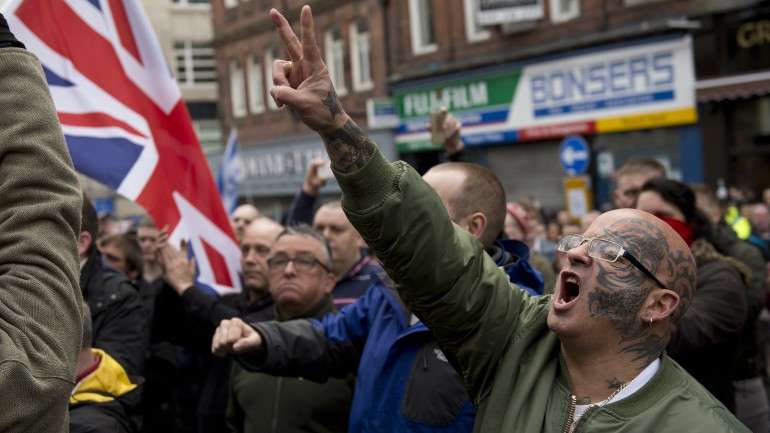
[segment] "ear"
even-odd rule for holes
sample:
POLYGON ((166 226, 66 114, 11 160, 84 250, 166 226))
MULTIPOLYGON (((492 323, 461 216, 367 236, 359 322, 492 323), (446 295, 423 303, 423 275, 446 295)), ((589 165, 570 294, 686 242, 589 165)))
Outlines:
POLYGON ((486 229, 487 223, 487 217, 483 213, 479 212, 475 212, 466 218, 467 224, 467 230, 476 238, 480 239, 484 233, 486 229))
POLYGON ((648 296, 642 308, 641 318, 645 323, 661 321, 671 316, 674 316, 676 311, 679 306, 680 300, 679 295, 674 291, 666 289, 654 289, 648 296))
POLYGON ((79 256, 82 258, 85 257, 88 251, 94 240, 88 231, 81 232, 77 243, 79 256))
POLYGON ((323 281, 323 290, 324 294, 329 294, 332 292, 336 285, 336 278, 333 273, 329 272, 327 272, 326 276, 323 281))

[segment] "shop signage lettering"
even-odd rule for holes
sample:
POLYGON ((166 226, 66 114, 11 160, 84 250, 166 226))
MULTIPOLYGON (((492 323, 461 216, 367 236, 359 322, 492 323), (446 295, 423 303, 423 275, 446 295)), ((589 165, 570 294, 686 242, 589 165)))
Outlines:
POLYGON ((765 20, 743 23, 738 29, 736 35, 736 41, 738 46, 745 49, 770 44, 770 20, 765 20))
POLYGON ((404 95, 402 104, 404 117, 426 116, 437 110, 441 107, 446 107, 451 111, 459 111, 488 105, 489 101, 487 83, 483 81, 443 88, 424 92, 414 93, 404 95))
POLYGON ((267 152, 254 155, 243 156, 243 161, 245 174, 245 178, 268 178, 285 177, 304 176, 305 172, 310 161, 316 157, 324 157, 324 152, 320 149, 302 149, 302 150, 267 152))
POLYGON ((531 94, 536 117, 631 105, 637 105, 647 102, 673 99, 674 68, 672 51, 663 51, 627 58, 623 58, 586 64, 568 68, 555 68, 550 71, 533 75, 530 80, 531 94))

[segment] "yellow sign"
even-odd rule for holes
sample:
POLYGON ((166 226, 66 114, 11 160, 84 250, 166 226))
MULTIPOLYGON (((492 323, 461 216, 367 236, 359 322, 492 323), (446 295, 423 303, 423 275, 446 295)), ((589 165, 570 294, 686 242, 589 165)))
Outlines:
POLYGON ((590 179, 588 176, 576 176, 572 177, 565 177, 563 180, 565 195, 566 208, 570 214, 576 217, 582 217, 593 209, 593 200, 590 179))
POLYGON ((600 119, 596 121, 596 128, 597 132, 602 133, 616 132, 641 129, 696 123, 697 121, 697 113, 695 108, 687 108, 679 110, 667 111, 637 115, 600 119))

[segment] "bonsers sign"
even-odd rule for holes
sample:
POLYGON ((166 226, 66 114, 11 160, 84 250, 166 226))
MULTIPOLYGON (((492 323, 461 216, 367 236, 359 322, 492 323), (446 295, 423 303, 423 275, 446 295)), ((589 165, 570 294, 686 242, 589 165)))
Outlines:
POLYGON ((693 123, 697 121, 695 105, 694 75, 691 38, 686 36, 594 51, 494 72, 474 79, 447 80, 428 86, 397 89, 395 93, 401 121, 397 134, 399 150, 417 150, 430 147, 427 127, 429 114, 443 105, 463 122, 463 140, 468 146, 565 137, 571 134, 594 134, 693 123))

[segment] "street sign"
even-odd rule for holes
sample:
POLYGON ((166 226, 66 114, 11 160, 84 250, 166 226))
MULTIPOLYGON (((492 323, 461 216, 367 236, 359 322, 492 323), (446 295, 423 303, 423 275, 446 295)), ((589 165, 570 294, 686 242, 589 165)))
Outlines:
POLYGON ((565 194, 566 208, 571 215, 581 218, 593 209, 593 199, 591 189, 591 184, 590 179, 586 176, 576 176, 572 177, 567 177, 563 179, 563 183, 565 194))
POLYGON ((560 160, 563 168, 568 175, 573 176, 586 173, 590 160, 590 151, 587 143, 583 137, 578 135, 571 135, 564 138, 560 147, 560 160))

